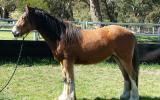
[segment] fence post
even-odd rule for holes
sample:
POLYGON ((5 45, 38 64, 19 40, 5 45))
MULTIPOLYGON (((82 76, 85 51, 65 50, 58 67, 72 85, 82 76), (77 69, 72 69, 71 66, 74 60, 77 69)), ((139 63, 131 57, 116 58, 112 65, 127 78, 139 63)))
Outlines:
POLYGON ((88 27, 88 21, 86 21, 85 25, 85 29, 89 28, 88 27))
POLYGON ((33 40, 37 41, 38 39, 38 34, 40 34, 36 31, 33 31, 33 40))
POLYGON ((155 29, 153 24, 152 31, 152 33, 155 34, 155 30, 154 32, 155 29))
POLYGON ((81 27, 82 25, 82 29, 85 29, 85 22, 82 22, 81 27))
POLYGON ((157 30, 158 38, 159 42, 160 40, 160 25, 157 30))

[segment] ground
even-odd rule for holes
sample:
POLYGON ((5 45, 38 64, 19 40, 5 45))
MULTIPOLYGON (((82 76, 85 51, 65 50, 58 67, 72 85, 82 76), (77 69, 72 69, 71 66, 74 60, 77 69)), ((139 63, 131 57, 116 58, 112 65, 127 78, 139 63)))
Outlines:
MULTIPOLYGON (((24 65, 24 64, 19 66, 15 76, 7 88, 1 93, 0 94, 0 100, 57 100, 57 98, 60 94, 62 90, 63 85, 62 80, 60 66, 55 64, 50 64, 46 65, 42 64, 38 65, 38 64, 31 66, 33 67, 28 67, 28 65, 24 65)), ((123 88, 123 79, 120 70, 119 70, 117 65, 113 63, 99 63, 101 64, 91 65, 75 65, 75 69, 76 91, 77 99, 80 100, 118 100, 119 97, 122 92, 123 88)), ((157 64, 151 65, 150 63, 149 65, 141 64, 139 82, 139 88, 141 99, 139 100, 160 100, 160 66, 157 64)), ((5 84, 14 68, 13 69, 14 64, 1 64, 0 67, 0 88, 5 84)))

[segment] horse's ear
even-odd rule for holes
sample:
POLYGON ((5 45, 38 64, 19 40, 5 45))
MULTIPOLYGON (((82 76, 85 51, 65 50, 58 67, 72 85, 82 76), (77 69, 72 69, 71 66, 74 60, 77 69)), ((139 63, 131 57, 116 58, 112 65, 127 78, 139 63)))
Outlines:
POLYGON ((30 5, 29 7, 30 4, 27 4, 25 7, 25 11, 28 15, 30 9, 30 5))

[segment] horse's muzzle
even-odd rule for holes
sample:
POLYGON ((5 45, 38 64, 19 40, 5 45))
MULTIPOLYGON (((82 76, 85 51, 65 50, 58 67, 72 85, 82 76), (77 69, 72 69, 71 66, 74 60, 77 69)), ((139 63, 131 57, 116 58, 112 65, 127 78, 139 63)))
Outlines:
POLYGON ((12 33, 14 36, 15 37, 20 37, 21 36, 21 32, 18 31, 15 25, 12 29, 12 33))

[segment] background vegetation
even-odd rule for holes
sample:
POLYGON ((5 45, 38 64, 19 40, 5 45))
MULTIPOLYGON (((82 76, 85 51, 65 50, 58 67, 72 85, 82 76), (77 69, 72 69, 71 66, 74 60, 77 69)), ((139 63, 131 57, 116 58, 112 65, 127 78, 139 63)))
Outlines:
POLYGON ((160 0, 0 0, 0 17, 5 18, 9 18, 7 17, 13 18, 17 18, 23 11, 23 9, 26 4, 30 4, 32 6, 44 9, 45 10, 51 14, 58 17, 68 20, 83 20, 101 21, 120 22, 138 22, 145 23, 149 22, 154 23, 159 23, 160 21, 160 0))

